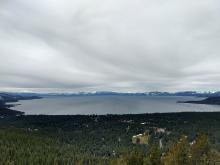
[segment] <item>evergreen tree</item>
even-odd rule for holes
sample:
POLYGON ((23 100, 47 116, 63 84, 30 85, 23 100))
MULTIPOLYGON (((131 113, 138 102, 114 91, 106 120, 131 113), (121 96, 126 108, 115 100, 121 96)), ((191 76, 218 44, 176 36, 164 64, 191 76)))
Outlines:
POLYGON ((129 154, 121 157, 116 163, 116 165, 143 165, 143 161, 144 157, 142 153, 138 152, 133 152, 129 154))
POLYGON ((184 135, 177 143, 173 145, 163 160, 164 160, 164 164, 167 165, 188 165, 189 163, 189 146, 187 140, 187 139, 184 135))
POLYGON ((149 154, 150 165, 160 165, 161 163, 161 156, 160 149, 158 145, 153 145, 149 154))
POLYGON ((207 162, 213 158, 213 155, 211 151, 211 145, 209 143, 207 135, 203 134, 201 134, 195 139, 195 143, 192 146, 191 150, 192 162, 193 165, 196 164, 196 165, 199 164, 207 164, 207 162))

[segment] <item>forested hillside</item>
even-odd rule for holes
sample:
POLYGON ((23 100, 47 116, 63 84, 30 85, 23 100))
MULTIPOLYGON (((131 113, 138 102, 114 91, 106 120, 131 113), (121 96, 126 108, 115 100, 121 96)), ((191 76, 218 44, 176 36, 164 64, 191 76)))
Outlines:
POLYGON ((99 116, 95 115, 85 116, 81 115, 69 116, 47 116, 43 115, 23 116, 2 116, 0 119, 0 147, 1 161, 4 164, 95 164, 130 164, 141 164, 160 165, 158 164, 171 165, 175 164, 179 165, 186 164, 192 165, 196 164, 208 164, 208 162, 216 162, 219 160, 220 138, 220 113, 178 113, 156 114, 122 115, 107 115, 99 116), (139 142, 138 137, 144 137, 139 142))

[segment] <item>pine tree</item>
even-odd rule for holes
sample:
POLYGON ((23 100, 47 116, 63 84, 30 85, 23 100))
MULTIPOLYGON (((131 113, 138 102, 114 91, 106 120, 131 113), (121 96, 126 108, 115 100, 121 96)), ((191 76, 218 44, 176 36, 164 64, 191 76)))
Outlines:
POLYGON ((203 134, 200 134, 196 139, 194 144, 192 146, 191 151, 192 159, 192 163, 193 165, 196 164, 207 164, 207 163, 211 158, 212 160, 212 155, 213 157, 211 150, 211 146, 208 140, 208 139, 207 135, 203 134))
POLYGON ((158 145, 153 145, 152 147, 149 155, 150 165, 160 165, 161 163, 161 156, 160 149, 158 145))
POLYGON ((184 135, 178 142, 173 145, 163 160, 164 160, 164 164, 167 165, 188 165, 189 163, 189 146, 187 140, 187 139, 184 135))
POLYGON ((117 160, 116 165, 143 165, 143 161, 144 157, 142 153, 138 152, 133 152, 129 154, 121 157, 121 158, 117 160))

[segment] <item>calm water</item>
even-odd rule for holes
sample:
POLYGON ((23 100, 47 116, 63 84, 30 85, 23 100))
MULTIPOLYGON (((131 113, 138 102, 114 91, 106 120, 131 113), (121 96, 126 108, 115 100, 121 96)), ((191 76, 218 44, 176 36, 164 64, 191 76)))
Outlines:
POLYGON ((52 97, 34 100, 26 100, 20 101, 18 106, 14 107, 14 109, 25 112, 25 114, 39 114, 58 115, 62 115, 66 114, 70 115, 79 114, 132 114, 143 113, 166 112, 170 112, 193 111, 220 111, 220 106, 210 105, 188 104, 180 103, 176 103, 177 101, 196 100, 200 100, 203 98, 189 97, 159 97, 137 96, 79 96, 75 97, 52 97))

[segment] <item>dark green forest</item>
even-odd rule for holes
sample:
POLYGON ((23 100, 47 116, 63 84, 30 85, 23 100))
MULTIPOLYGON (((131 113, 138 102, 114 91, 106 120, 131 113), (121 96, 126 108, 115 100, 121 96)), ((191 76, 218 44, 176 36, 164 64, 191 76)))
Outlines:
POLYGON ((178 165, 217 164, 220 159, 219 153, 220 149, 220 113, 216 112, 209 113, 191 112, 186 113, 167 113, 149 114, 127 115, 83 115, 61 116, 33 115, 28 115, 0 116, 0 160, 1 164, 17 164, 21 165, 28 164, 62 164, 66 165, 70 164, 85 165, 90 164, 138 165, 178 165), (144 144, 136 143, 132 143, 132 136, 145 133, 148 141, 144 144))

